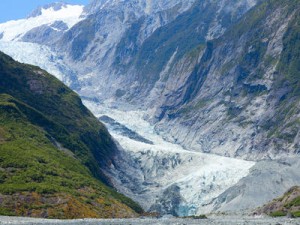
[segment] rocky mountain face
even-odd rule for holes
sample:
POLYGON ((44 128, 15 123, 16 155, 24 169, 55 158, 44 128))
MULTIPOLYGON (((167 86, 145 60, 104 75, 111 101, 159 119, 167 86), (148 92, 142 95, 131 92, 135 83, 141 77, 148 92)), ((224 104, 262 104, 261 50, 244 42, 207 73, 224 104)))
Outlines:
POLYGON ((184 55, 208 40, 219 36, 235 21, 256 3, 253 1, 197 1, 193 0, 187 1, 170 1, 162 3, 162 1, 142 1, 137 2, 129 1, 95 1, 84 10, 87 18, 79 23, 70 30, 64 36, 56 45, 56 49, 67 53, 65 57, 74 69, 80 73, 80 94, 88 96, 93 95, 100 99, 119 98, 136 102, 136 96, 141 96, 138 100, 143 101, 155 84, 171 64, 172 58, 177 62, 184 55))
POLYGON ((18 63, 5 54, 0 53, 0 73, 1 77, 0 84, 0 214, 5 215, 55 218, 112 217, 133 217, 143 210, 136 203, 108 187, 109 179, 103 174, 103 168, 107 167, 116 151, 116 147, 111 137, 104 126, 98 121, 82 103, 80 99, 76 94, 54 77, 37 67, 18 63))
POLYGON ((180 1, 163 4, 159 1, 139 1, 134 4, 129 1, 95 1, 86 8, 84 14, 86 18, 66 32, 55 45, 56 50, 66 52, 64 58, 68 65, 80 75, 76 80, 77 91, 83 96, 104 100, 127 102, 138 107, 149 109, 149 119, 156 125, 156 129, 168 140, 179 144, 188 149, 232 157, 239 157, 249 159, 274 158, 289 154, 299 154, 299 125, 298 120, 299 108, 297 91, 297 67, 293 63, 297 54, 290 55, 290 46, 297 35, 297 2, 278 1, 260 1, 256 6, 256 1, 223 1, 189 1, 184 3, 180 1), (286 70, 285 64, 291 65, 286 70))
POLYGON ((118 190, 143 204, 144 209, 182 216, 221 211, 250 210, 282 194, 289 188, 299 183, 299 175, 296 171, 299 165, 299 108, 299 9, 299 0, 237 0, 191 0, 187 1, 135 0, 122 1, 94 0, 82 10, 80 15, 75 14, 78 21, 65 27, 63 18, 62 23, 55 21, 54 30, 61 30, 55 38, 50 35, 34 35, 49 28, 37 26, 37 30, 26 31, 18 42, 3 42, 7 28, 0 25, 2 36, 0 47, 23 62, 32 62, 52 71, 80 94, 89 108, 105 123, 121 146, 105 173, 118 190), (16 45, 34 53, 34 57, 29 58, 15 48, 16 45), (240 161, 222 157, 218 158, 215 154, 232 158, 245 159, 240 161), (264 186, 266 181, 270 188, 256 189, 257 186, 264 186))
MULTIPOLYGON (((173 67, 174 71, 160 94, 164 96, 155 114, 158 121, 157 128, 165 133, 165 137, 183 145, 187 148, 234 157, 240 157, 250 159, 260 159, 266 157, 275 158, 284 155, 299 153, 299 96, 297 89, 299 81, 299 68, 294 64, 298 59, 294 52, 297 45, 298 25, 298 1, 263 1, 250 11, 232 27, 219 38, 208 42, 204 48, 197 52, 198 61, 184 78, 176 72, 176 65, 173 67)), ((191 64, 186 64, 188 68, 191 64)))
POLYGON ((64 58, 73 70, 82 75, 78 77, 79 83, 78 88, 83 95, 88 97, 92 96, 98 98, 102 95, 102 99, 122 94, 122 87, 132 81, 132 76, 120 76, 120 72, 114 69, 118 56, 129 62, 131 59, 130 55, 126 59, 122 56, 123 52, 135 52, 136 47, 141 45, 156 29, 168 23, 173 20, 181 13, 189 8, 195 0, 183 1, 179 0, 173 1, 149 1, 142 0, 138 1, 93 1, 90 5, 86 7, 84 14, 86 19, 77 24, 62 37, 55 45, 55 49, 60 52, 66 52, 64 58), (112 88, 113 86, 118 88, 112 88))

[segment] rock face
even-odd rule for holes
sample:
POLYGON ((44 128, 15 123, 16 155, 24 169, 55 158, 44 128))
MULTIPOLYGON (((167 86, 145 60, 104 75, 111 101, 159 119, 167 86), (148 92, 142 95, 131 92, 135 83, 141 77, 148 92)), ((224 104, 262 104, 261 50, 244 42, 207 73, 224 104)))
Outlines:
MULTIPOLYGON (((290 188, 300 183, 300 176, 298 170, 300 163, 299 158, 287 158, 274 161, 270 161, 270 160, 258 162, 254 167, 252 167, 248 176, 242 179, 235 185, 224 192, 210 203, 214 212, 223 212, 246 211, 250 211, 261 206, 272 199, 279 197, 290 188)), ((290 198, 285 200, 291 201, 290 198)), ((262 207, 266 209, 268 207, 262 207)), ((288 213, 288 210, 284 211, 288 213)))
POLYGON ((298 31, 294 28, 298 21, 298 13, 299 8, 286 1, 272 1, 261 3, 248 13, 235 25, 217 40, 208 42, 204 50, 197 51, 200 59, 184 79, 176 73, 171 73, 171 78, 161 93, 165 98, 156 112, 158 120, 157 129, 166 133, 165 137, 191 149, 234 157, 241 157, 251 159, 257 159, 267 157, 275 158, 283 155, 299 153, 299 125, 298 121, 299 109, 299 95, 295 88, 299 81, 299 71, 291 64, 298 58, 292 53, 288 53, 296 43, 291 44, 290 40, 294 38, 298 31), (180 88, 173 86, 177 83, 181 84, 180 88), (292 65, 293 69, 289 69, 292 65))
POLYGON ((147 1, 143 0, 137 1, 129 0, 131 1, 93 1, 90 5, 86 7, 84 14, 87 17, 63 35, 60 41, 56 42, 55 49, 60 52, 66 52, 65 59, 80 75, 80 92, 87 97, 92 96, 104 99, 116 96, 123 96, 126 85, 134 79, 129 73, 125 75, 119 67, 118 61, 121 57, 123 63, 129 63, 133 58, 131 55, 135 53, 140 45, 158 28, 166 24, 175 19, 178 15, 187 10, 193 4, 195 0, 183 1, 179 0, 173 1, 147 1))
POLYGON ((233 1, 225 0, 217 2, 213 1, 197 1, 193 0, 185 1, 180 0, 169 2, 141 0, 137 2, 127 1, 95 1, 85 9, 86 18, 64 34, 63 38, 55 45, 57 50, 66 52, 65 58, 80 74, 81 85, 80 94, 88 96, 94 96, 100 99, 119 98, 132 101, 143 101, 160 77, 164 80, 163 73, 169 73, 168 68, 173 66, 174 61, 178 61, 184 55, 200 45, 204 45, 206 41, 220 36, 229 26, 237 20, 250 8, 254 5, 256 1, 233 1))
MULTIPOLYGON (((66 52, 65 60, 70 67, 80 74, 78 91, 82 96, 95 97, 101 100, 110 99, 114 101, 129 102, 135 106, 149 109, 149 118, 156 125, 156 129, 168 140, 179 144, 189 149, 232 157, 239 157, 249 159, 274 158, 289 154, 298 154, 299 148, 298 97, 295 87, 297 86, 297 68, 289 62, 290 40, 297 35, 297 30, 291 29, 298 20, 298 7, 286 1, 261 2, 253 8, 255 1, 227 1, 192 1, 184 3, 176 2, 163 5, 155 1, 151 3, 144 1, 132 5, 130 1, 110 2, 96 1, 85 9, 86 18, 64 34, 54 47, 58 50, 66 52), (284 63, 290 63, 290 70, 283 67, 284 63)), ((297 60, 294 53, 292 61, 297 60)))

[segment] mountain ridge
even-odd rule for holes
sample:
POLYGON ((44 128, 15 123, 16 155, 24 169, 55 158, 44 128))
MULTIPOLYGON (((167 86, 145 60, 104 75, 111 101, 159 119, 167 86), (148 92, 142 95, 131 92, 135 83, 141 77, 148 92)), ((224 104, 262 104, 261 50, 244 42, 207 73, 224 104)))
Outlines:
POLYGON ((1 79, 0 84, 0 163, 0 199, 1 205, 0 210, 1 214, 9 215, 57 218, 112 217, 132 217, 137 216, 141 209, 137 204, 105 185, 109 181, 99 166, 105 167, 114 152, 114 143, 104 126, 83 106, 78 96, 54 77, 37 67, 18 63, 0 52, 1 79), (78 138, 76 132, 81 133, 78 138), (85 128, 80 128, 81 124, 85 128), (87 133, 91 138, 87 137, 87 133))

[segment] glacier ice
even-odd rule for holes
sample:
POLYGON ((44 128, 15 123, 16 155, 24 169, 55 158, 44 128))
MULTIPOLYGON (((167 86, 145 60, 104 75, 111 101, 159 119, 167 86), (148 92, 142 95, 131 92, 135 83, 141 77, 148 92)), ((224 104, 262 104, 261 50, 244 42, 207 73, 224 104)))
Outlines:
POLYGON ((156 204, 167 201, 172 201, 172 199, 165 199, 163 192, 173 185, 177 186, 180 191, 180 201, 178 205, 172 206, 178 216, 185 216, 212 212, 212 207, 209 203, 230 187, 234 185, 242 178, 248 175, 250 170, 255 164, 254 162, 191 151, 184 149, 180 146, 166 141, 155 131, 153 126, 144 119, 148 112, 137 110, 123 110, 111 107, 106 103, 99 104, 89 101, 84 101, 85 105, 98 117, 108 115, 116 121, 132 130, 151 141, 154 144, 149 144, 132 139, 125 135, 121 134, 115 130, 111 129, 110 132, 115 139, 129 156, 128 162, 125 163, 118 168, 112 167, 111 170, 120 170, 118 171, 113 171, 114 177, 114 183, 119 190, 137 201, 147 210, 156 204), (133 176, 128 180, 135 180, 136 184, 133 187, 129 184, 126 188, 127 182, 124 182, 123 171, 126 171, 127 176, 133 176), (141 173, 141 176, 136 175, 141 173), (140 194, 135 193, 140 191, 140 194))
POLYGON ((25 42, 12 42, 0 41, 0 50, 14 58, 17 61, 38 66, 52 74, 62 81, 66 84, 70 86, 72 82, 71 78, 73 73, 71 69, 64 63, 62 58, 51 50, 49 47, 33 43, 25 42))

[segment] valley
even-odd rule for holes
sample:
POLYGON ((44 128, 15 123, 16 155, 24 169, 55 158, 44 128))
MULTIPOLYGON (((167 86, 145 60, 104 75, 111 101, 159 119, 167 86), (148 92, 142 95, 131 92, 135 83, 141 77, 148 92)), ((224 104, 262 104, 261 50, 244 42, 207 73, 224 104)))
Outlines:
MULTIPOLYGON (((145 0, 112 1, 94 0, 86 6, 72 6, 61 3, 55 3, 39 8, 26 19, 0 24, 0 50, 22 63, 38 66, 52 74, 82 97, 83 103, 108 130, 114 142, 104 154, 99 156, 91 138, 99 138, 95 133, 85 133, 93 150, 106 183, 136 202, 147 212, 182 217, 206 214, 249 215, 265 204, 282 195, 292 187, 300 185, 300 126, 299 57, 299 1, 273 0, 260 1, 252 0, 222 0, 218 1, 202 0, 177 1, 145 0)), ((267 218, 242 218, 213 218, 208 224, 231 224, 230 220, 238 224, 298 224, 297 220, 274 220, 267 218)), ((187 222, 175 219, 168 221, 156 220, 156 224, 183 224, 187 222)), ((151 220, 131 220, 131 224, 150 224, 151 220)), ((85 220, 74 222, 92 224, 97 222, 85 220)), ((101 221, 112 224, 124 221, 101 221)))
POLYGON ((235 184, 242 178, 248 175, 251 167, 255 165, 255 162, 227 158, 213 155, 190 151, 178 145, 165 141, 144 118, 147 114, 142 111, 128 110, 124 111, 108 107, 103 104, 94 104, 90 102, 85 102, 85 105, 90 108, 97 117, 108 115, 118 122, 151 141, 153 144, 135 140, 125 135, 121 132, 108 124, 108 129, 112 135, 119 144, 121 149, 121 156, 118 160, 116 166, 107 171, 110 177, 114 177, 114 186, 141 204, 147 210, 155 211, 165 214, 171 214, 179 216, 187 216, 210 212, 211 210, 209 203, 227 189, 235 184))

